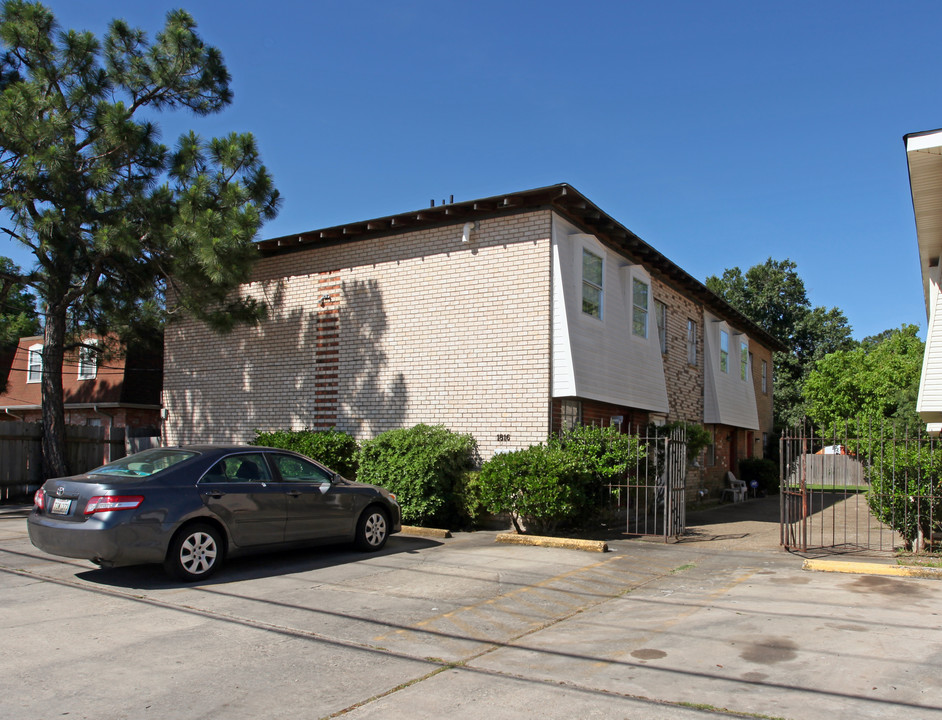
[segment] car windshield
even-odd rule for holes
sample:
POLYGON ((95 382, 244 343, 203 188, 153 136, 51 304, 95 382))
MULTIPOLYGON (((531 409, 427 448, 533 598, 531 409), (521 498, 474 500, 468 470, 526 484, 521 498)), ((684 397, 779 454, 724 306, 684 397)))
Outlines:
POLYGON ((155 448, 128 456, 90 471, 90 474, 124 477, 147 477, 158 473, 178 463, 196 456, 195 452, 173 449, 155 448))

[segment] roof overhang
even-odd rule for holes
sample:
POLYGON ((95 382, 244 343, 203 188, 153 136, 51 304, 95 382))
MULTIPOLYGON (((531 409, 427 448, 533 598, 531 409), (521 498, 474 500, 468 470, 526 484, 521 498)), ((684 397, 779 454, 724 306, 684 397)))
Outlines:
POLYGON ((922 277, 927 318, 929 314, 929 280, 932 269, 939 266, 942 255, 942 129, 904 135, 918 244, 920 268, 922 277))
POLYGON ((611 247, 645 264, 654 271, 742 329, 774 351, 786 351, 790 349, 681 268, 599 208, 567 183, 469 201, 444 204, 406 213, 263 240, 255 243, 263 257, 347 243, 378 236, 388 236, 420 229, 465 223, 498 216, 548 209, 558 213, 577 225, 594 234, 611 247))

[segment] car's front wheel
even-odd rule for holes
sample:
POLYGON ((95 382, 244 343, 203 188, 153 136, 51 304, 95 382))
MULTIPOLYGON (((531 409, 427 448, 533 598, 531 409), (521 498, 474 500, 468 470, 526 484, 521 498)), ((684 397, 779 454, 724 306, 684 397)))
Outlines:
POLYGON ((185 527, 178 532, 171 544, 164 564, 166 570, 171 576, 186 581, 194 581, 204 579, 213 574, 221 564, 223 559, 222 547, 219 532, 209 524, 197 523, 185 527))
POLYGON ((386 513, 380 508, 375 505, 366 509, 359 519, 356 530, 355 543, 358 549, 366 551, 378 551, 384 546, 389 534, 389 523, 386 513))

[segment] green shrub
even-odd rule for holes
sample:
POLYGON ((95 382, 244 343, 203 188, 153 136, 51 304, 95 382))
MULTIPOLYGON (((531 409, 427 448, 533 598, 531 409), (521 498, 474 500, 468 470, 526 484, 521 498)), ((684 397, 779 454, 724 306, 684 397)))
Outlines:
POLYGON ((909 550, 920 552, 926 549, 929 537, 939 535, 942 516, 942 448, 924 441, 887 438, 879 445, 880 449, 860 458, 868 464, 869 488, 867 492, 868 503, 875 517, 901 534, 909 550))
POLYGON ((396 494, 406 524, 427 525, 438 523, 447 526, 460 521, 461 513, 455 487, 460 486, 462 475, 472 467, 476 443, 471 435, 454 433, 441 426, 431 426, 420 424, 412 428, 387 431, 362 445, 359 457, 359 481, 380 485, 396 494))
POLYGON ((256 439, 250 444, 290 450, 310 457, 320 462, 349 479, 355 479, 357 474, 357 457, 359 448, 353 437, 348 434, 334 429, 323 431, 306 430, 300 431, 291 431, 287 430, 268 432, 256 431, 256 439))
POLYGON ((489 515, 483 499, 479 470, 468 470, 458 476, 453 488, 455 504, 461 526, 468 529, 482 526, 489 515))
POLYGON ((773 461, 765 458, 748 458, 739 460, 739 468, 740 478, 748 483, 754 480, 758 482, 760 489, 769 494, 777 492, 779 485, 779 465, 773 461))
POLYGON ((570 431, 550 439, 547 446, 563 450, 580 469, 592 478, 596 487, 600 490, 605 485, 611 483, 621 483, 627 475, 645 455, 645 448, 640 444, 637 436, 621 433, 617 427, 584 426, 577 426, 570 431))
POLYGON ((480 496, 485 508, 492 513, 509 513, 516 530, 538 533, 551 532, 561 523, 581 516, 588 503, 586 493, 591 484, 591 477, 584 467, 574 461, 574 454, 558 446, 537 445, 520 451, 495 455, 483 465, 480 475, 480 496))

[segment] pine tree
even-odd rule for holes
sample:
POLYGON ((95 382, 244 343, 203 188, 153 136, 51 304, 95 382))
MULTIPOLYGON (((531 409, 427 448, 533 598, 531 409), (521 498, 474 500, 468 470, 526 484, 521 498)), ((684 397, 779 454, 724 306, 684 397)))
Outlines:
POLYGON ((64 411, 61 375, 64 354, 80 329, 125 338, 141 327, 152 327, 168 315, 189 312, 221 330, 261 317, 261 306, 232 292, 246 278, 256 253, 252 242, 263 221, 275 216, 280 199, 250 134, 236 134, 204 141, 194 133, 184 134, 172 151, 160 142, 154 111, 188 110, 200 116, 219 112, 231 102, 230 78, 219 49, 204 45, 189 14, 181 10, 169 12, 163 30, 150 42, 144 32, 114 19, 101 42, 89 32, 60 31, 50 10, 37 2, 5 0, 0 11, 0 40, 4 53, 0 61, 0 208, 7 218, 3 232, 32 250, 36 266, 24 272, 0 271, 0 279, 30 287, 39 299, 45 320, 42 381, 45 471, 50 476, 67 474, 64 446, 64 411))

